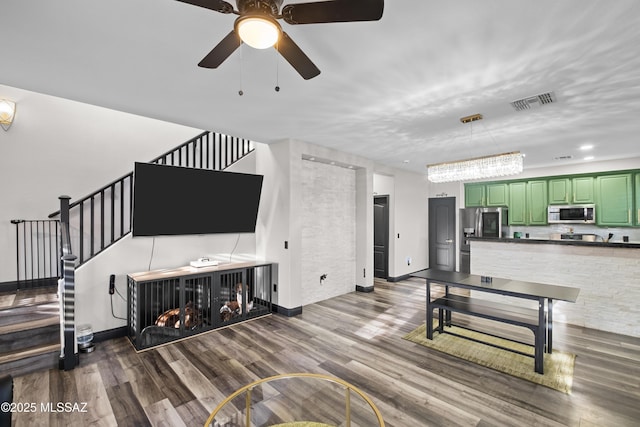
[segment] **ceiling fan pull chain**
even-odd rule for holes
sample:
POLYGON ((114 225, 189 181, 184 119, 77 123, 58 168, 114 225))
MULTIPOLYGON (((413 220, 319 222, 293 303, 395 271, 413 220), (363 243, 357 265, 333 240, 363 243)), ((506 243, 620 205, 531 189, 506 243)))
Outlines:
POLYGON ((275 91, 278 92, 280 91, 279 80, 279 53, 278 55, 279 49, 278 51, 279 45, 277 41, 276 44, 276 49, 274 50, 276 59, 276 82, 275 91))
POLYGON ((243 47, 244 43, 242 43, 240 47, 240 64, 239 69, 240 67, 239 78, 239 84, 240 88, 238 92, 239 96, 243 96, 242 81, 243 61, 243 47))

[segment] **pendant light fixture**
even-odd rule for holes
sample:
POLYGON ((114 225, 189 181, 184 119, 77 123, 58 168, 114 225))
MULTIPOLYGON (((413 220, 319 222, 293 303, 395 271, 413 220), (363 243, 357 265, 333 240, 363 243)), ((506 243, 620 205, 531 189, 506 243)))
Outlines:
MULTIPOLYGON (((457 161, 433 164, 427 165, 428 180, 435 183, 441 183, 459 181, 464 181, 518 174, 523 171, 523 155, 518 151, 461 160, 457 161)), ((476 114, 463 117, 459 120, 465 124, 484 119, 481 114, 476 114)))

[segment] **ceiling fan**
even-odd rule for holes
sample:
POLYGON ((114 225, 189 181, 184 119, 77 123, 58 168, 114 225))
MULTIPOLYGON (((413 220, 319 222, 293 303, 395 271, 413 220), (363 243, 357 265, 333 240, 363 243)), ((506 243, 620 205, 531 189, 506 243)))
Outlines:
POLYGON ((216 46, 206 55, 198 65, 205 68, 217 68, 244 42, 253 47, 262 49, 274 46, 279 52, 304 79, 311 79, 321 72, 308 57, 282 29, 277 20, 282 19, 290 25, 341 22, 372 21, 379 20, 382 16, 385 0, 337 0, 287 4, 280 10, 283 0, 236 0, 237 10, 225 0, 176 0, 226 14, 234 14, 239 15, 235 22, 233 30, 216 46))

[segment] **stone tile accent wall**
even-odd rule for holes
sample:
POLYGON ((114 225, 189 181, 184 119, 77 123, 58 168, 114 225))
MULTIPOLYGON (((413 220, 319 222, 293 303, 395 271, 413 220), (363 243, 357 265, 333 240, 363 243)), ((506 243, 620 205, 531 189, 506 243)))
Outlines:
POLYGON ((356 256, 356 170, 305 160, 302 164, 302 214, 299 220, 302 225, 302 265, 301 269, 302 285, 302 303, 305 305, 354 291, 356 282, 355 274, 356 256), (328 275, 321 285, 320 277, 324 274, 328 275))
POLYGON ((580 294, 576 304, 560 302, 554 303, 554 320, 600 330, 640 337, 640 249, 574 246, 569 245, 509 243, 497 242, 473 241, 471 245, 471 273, 580 288, 580 294))

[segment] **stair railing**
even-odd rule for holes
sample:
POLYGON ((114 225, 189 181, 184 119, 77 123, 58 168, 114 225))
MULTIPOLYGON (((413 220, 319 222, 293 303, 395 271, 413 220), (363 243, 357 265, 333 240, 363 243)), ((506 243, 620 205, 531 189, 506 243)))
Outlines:
MULTIPOLYGON (((94 192, 70 204, 70 233, 77 258, 76 267, 83 264, 131 232, 132 228, 133 193, 133 171, 94 192)), ((224 170, 254 150, 254 144, 248 140, 212 132, 204 132, 192 139, 150 161, 150 163, 213 170, 224 170)), ((49 215, 49 219, 60 215, 60 210, 49 215)))
POLYGON ((51 286, 55 285, 60 275, 60 261, 59 220, 31 220, 15 219, 10 222, 15 225, 16 235, 16 282, 19 289, 30 287, 51 286))

